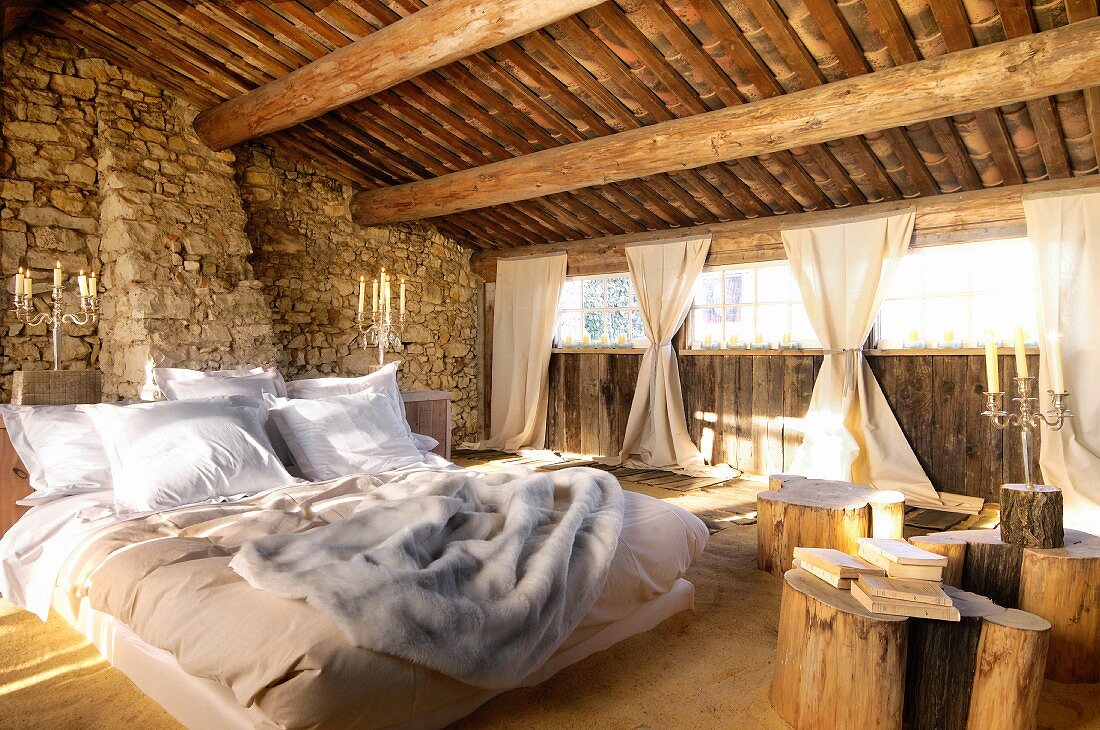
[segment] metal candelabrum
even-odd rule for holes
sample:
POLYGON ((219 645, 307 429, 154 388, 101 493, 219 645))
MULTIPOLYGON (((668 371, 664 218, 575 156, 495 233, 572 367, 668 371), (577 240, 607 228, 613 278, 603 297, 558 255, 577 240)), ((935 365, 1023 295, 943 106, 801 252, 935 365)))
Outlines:
POLYGON ((369 316, 366 312, 358 312, 356 316, 356 324, 362 339, 362 345, 364 349, 374 346, 378 347, 379 359, 379 368, 384 364, 385 351, 400 352, 403 348, 400 336, 405 324, 405 313, 399 314, 395 322, 389 307, 383 307, 369 316))
POLYGON ((1034 489, 1035 484, 1031 469, 1034 434, 1043 423, 1053 431, 1058 431, 1063 425, 1066 418, 1074 416, 1072 412, 1065 403, 1070 393, 1047 390, 1051 400, 1051 409, 1045 412, 1039 410, 1039 400, 1034 394, 1037 390, 1037 377, 1013 377, 1016 386, 1017 396, 1012 398, 1012 402, 1017 404, 1017 413, 1011 413, 1004 409, 1005 392, 984 392, 985 408, 981 415, 990 417, 993 425, 998 429, 1002 430, 1014 425, 1020 427, 1023 456, 1025 485, 1030 489, 1034 489))
POLYGON ((84 296, 79 296, 80 306, 78 313, 67 313, 64 309, 64 286, 56 287, 52 287, 52 301, 48 312, 39 312, 34 305, 33 296, 17 293, 14 297, 14 312, 20 322, 33 327, 47 324, 51 326, 52 347, 54 363, 53 370, 60 370, 61 354, 61 332, 62 324, 69 324, 83 326, 97 322, 99 314, 98 296, 94 293, 84 296))

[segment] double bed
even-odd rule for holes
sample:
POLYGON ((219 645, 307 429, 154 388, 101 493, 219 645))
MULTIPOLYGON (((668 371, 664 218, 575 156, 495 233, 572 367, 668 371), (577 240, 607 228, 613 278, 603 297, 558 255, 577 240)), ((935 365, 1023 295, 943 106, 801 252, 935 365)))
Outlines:
MULTIPOLYGON (((590 610, 544 663, 500 687, 474 686, 409 660, 352 645, 332 621, 307 602, 254 588, 228 566, 242 544, 261 536, 306 529, 298 520, 305 504, 312 515, 340 509, 364 476, 284 486, 231 502, 190 504, 136 516, 121 516, 111 509, 111 490, 70 495, 35 507, 10 525, 0 542, 0 587, 7 598, 41 615, 51 608, 90 640, 111 663, 186 726, 208 728, 283 727, 440 727, 461 718, 506 689, 540 683, 563 668, 693 607, 693 587, 682 577, 707 544, 706 526, 684 510, 638 494, 623 493, 623 522, 605 583, 590 610)), ((31 490, 5 430, 0 433, 0 515, 17 516, 13 503, 31 490)), ((435 456, 423 471, 457 471, 457 467, 435 456)), ((374 476, 374 482, 403 478, 392 475, 374 476)))

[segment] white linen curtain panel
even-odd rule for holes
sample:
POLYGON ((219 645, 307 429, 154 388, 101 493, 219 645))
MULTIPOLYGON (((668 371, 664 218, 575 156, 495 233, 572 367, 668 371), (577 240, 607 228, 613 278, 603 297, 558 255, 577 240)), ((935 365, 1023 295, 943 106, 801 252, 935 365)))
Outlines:
POLYGON ((489 439, 476 444, 463 444, 465 448, 502 450, 512 452, 522 449, 542 449, 545 445, 549 365, 559 303, 566 275, 567 254, 562 253, 536 257, 498 260, 495 295, 490 422, 489 439))
POLYGON ((707 472, 705 459, 688 434, 676 355, 672 340, 684 321, 691 304, 693 287, 709 251, 710 236, 664 242, 626 246, 626 255, 631 279, 635 288, 646 333, 650 344, 642 359, 619 460, 628 465, 701 473, 707 472))
POLYGON ((1028 236, 1034 249, 1038 278, 1041 367, 1039 393, 1041 408, 1049 409, 1048 391, 1051 381, 1047 366, 1049 333, 1060 333, 1065 387, 1070 394, 1067 404, 1076 416, 1067 420, 1060 432, 1042 428, 1039 459, 1044 481, 1063 490, 1066 526, 1095 532, 1100 522, 1100 383, 1095 372, 1100 360, 1100 192, 1028 195, 1023 200, 1028 236))
POLYGON ((863 356, 862 348, 874 321, 886 289, 908 247, 916 215, 911 211, 881 217, 858 219, 831 225, 784 230, 780 234, 811 323, 824 348, 824 357, 804 423, 804 439, 788 472, 809 477, 855 482, 904 492, 907 502, 942 508, 942 501, 920 465, 863 356))

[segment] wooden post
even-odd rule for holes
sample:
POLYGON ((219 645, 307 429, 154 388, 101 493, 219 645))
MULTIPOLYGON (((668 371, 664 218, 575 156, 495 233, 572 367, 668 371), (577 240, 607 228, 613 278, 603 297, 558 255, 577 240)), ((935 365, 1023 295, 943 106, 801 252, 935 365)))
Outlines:
POLYGON ((905 679, 904 726, 909 730, 960 730, 966 728, 970 704, 983 618, 1006 612, 1004 608, 982 596, 948 587, 948 592, 961 615, 960 622, 910 618, 909 641, 905 679))
POLYGON ((1074 542, 1061 548, 1045 550, 1024 549, 1019 589, 1019 608, 1048 619, 1052 626, 1050 638, 1050 656, 1046 676, 1055 681, 1067 683, 1100 683, 1100 538, 1067 530, 1067 542, 1074 542))
POLYGON ((909 542, 915 546, 949 557, 944 572, 945 583, 989 598, 998 604, 1007 608, 1017 607, 1020 564, 1022 557, 1022 548, 1002 542, 999 531, 994 529, 944 532, 909 538, 909 542))
POLYGON ((774 478, 783 487, 778 491, 761 492, 757 498, 758 568, 779 576, 791 567, 794 547, 816 547, 835 548, 854 555, 858 549, 857 537, 902 538, 904 515, 904 495, 899 492, 881 490, 845 482, 810 479, 788 475, 774 478))
POLYGON ((907 618, 869 613, 852 598, 850 592, 836 589, 798 568, 785 573, 781 606, 775 671, 770 694, 772 704, 779 715, 797 730, 888 729, 901 727, 907 632, 907 618))
POLYGON ((1041 617, 1020 610, 1011 609, 983 618, 969 707, 968 730, 1031 730, 1035 728, 1051 629, 1051 624, 1041 617))
POLYGON ((1036 485, 1030 488, 1023 484, 1003 484, 1000 491, 1000 533, 1003 542, 1024 547, 1047 548, 1060 548, 1064 544, 1063 521, 1063 497, 1060 489, 1046 485, 1036 485))

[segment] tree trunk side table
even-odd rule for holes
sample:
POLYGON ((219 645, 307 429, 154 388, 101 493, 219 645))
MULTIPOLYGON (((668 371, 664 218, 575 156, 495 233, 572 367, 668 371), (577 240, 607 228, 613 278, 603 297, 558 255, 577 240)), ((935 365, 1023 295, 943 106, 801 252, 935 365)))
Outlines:
POLYGON ((835 548, 854 555, 858 549, 857 537, 902 538, 904 522, 904 496, 901 492, 877 489, 845 482, 813 479, 789 475, 773 475, 770 481, 771 490, 757 495, 758 568, 781 577, 792 565, 794 547, 835 548))
POLYGON ((963 618, 959 623, 870 614, 852 598, 849 591, 835 589, 802 570, 794 569, 785 573, 775 670, 770 697, 776 712, 797 730, 884 729, 933 730, 1016 730, 1034 728, 1050 631, 1049 622, 1031 614, 1001 607, 981 596, 947 588, 963 618))
POLYGON ((1052 624, 1047 678, 1064 683, 1100 683, 1100 537, 1074 530, 1064 530, 1064 547, 1050 549, 1021 547, 1001 542, 999 529, 946 532, 910 538, 912 544, 949 558, 943 575, 946 583, 989 596, 998 603, 1039 615, 1052 624))

